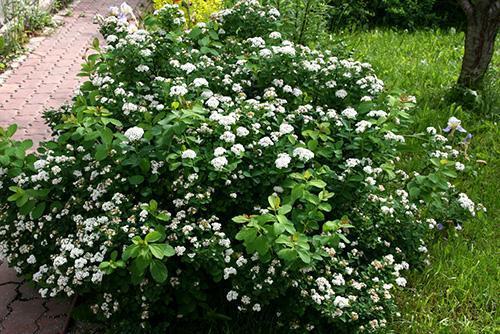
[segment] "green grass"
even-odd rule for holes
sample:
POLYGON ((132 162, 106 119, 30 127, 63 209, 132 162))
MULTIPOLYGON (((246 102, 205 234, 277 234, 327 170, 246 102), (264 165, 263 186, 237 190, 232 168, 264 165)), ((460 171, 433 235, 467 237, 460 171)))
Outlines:
MULTIPOLYGON (((421 130, 429 126, 444 127, 448 118, 452 115, 462 119, 464 127, 475 136, 469 150, 486 163, 474 163, 478 170, 477 175, 461 180, 460 187, 478 202, 482 202, 489 210, 486 219, 474 219, 465 224, 462 232, 437 241, 430 246, 432 264, 424 270, 412 273, 409 289, 397 297, 402 310, 402 317, 394 322, 393 330, 398 333, 500 333, 500 323, 496 308, 500 289, 499 282, 498 240, 499 214, 500 145, 498 140, 500 133, 497 122, 500 114, 500 54, 497 47, 488 77, 481 92, 479 101, 474 105, 467 107, 460 107, 452 102, 448 97, 460 71, 464 35, 460 33, 453 34, 440 31, 422 31, 411 33, 388 31, 370 31, 366 32, 345 33, 339 36, 353 53, 353 58, 371 63, 379 77, 385 81, 388 91, 401 89, 417 97, 418 105, 414 112, 415 130, 421 130)), ((408 165, 418 164, 418 154, 408 165)))

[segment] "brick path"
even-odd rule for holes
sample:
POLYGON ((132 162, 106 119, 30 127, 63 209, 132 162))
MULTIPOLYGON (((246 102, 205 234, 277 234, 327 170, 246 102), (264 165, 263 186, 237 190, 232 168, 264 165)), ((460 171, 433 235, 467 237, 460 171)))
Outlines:
MULTIPOLYGON (((12 123, 18 123, 17 139, 28 138, 32 139, 35 145, 48 137, 50 133, 42 118, 43 111, 48 108, 58 107, 71 100, 74 91, 78 86, 82 79, 77 77, 83 57, 93 38, 98 36, 97 27, 92 21, 96 13, 105 14, 111 5, 119 5, 124 0, 81 0, 74 4, 72 17, 64 17, 64 24, 52 35, 40 42, 24 60, 20 66, 14 69, 0 86, 0 126, 5 127, 12 123)), ((21 279, 0 260, 0 334, 58 334, 64 331, 71 305, 70 300, 41 299, 37 292, 21 279)), ((127 0, 129 4, 136 8, 143 0, 127 0)))

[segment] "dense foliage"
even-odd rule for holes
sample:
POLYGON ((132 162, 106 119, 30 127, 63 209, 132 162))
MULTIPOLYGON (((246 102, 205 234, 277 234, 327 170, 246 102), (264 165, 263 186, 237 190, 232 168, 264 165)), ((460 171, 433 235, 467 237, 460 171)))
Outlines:
POLYGON ((479 209, 464 193, 459 193, 450 182, 459 173, 465 172, 469 136, 458 119, 451 118, 443 136, 433 127, 415 135, 429 153, 421 171, 402 171, 395 166, 407 147, 401 132, 409 124, 409 111, 415 102, 413 96, 381 96, 384 86, 367 63, 339 59, 327 51, 312 50, 285 40, 280 32, 280 11, 248 0, 215 14, 213 20, 184 31, 184 13, 175 5, 165 5, 141 25, 128 6, 112 9, 112 15, 102 19, 102 31, 108 43, 85 62, 82 73, 88 76, 71 108, 47 115, 57 139, 42 144, 37 153, 26 155, 30 143, 11 141, 15 126, 0 134, 0 187, 8 190, 1 193, 0 250, 11 265, 38 285, 43 296, 79 294, 87 307, 114 332, 161 332, 174 321, 212 318, 218 314, 272 312, 286 330, 325 332, 380 331, 396 311, 392 291, 405 285, 404 271, 426 260, 424 239, 431 230, 460 229, 460 223, 479 209))
POLYGON ((462 27, 465 21, 465 17, 461 9, 454 0, 378 0, 374 1, 360 0, 342 0, 340 1, 329 1, 330 28, 334 30, 344 28, 384 26, 410 29, 434 26, 451 26, 462 27))
POLYGON ((328 29, 333 30, 348 29, 368 27, 379 27, 383 26, 407 29, 435 26, 445 27, 449 26, 462 27, 465 22, 465 16, 455 0, 450 0, 330 0, 302 0, 296 1, 268 0, 262 0, 262 2, 284 7, 305 8, 314 16, 314 11, 319 12, 328 18, 328 29))
POLYGON ((223 1, 221 0, 192 0, 188 1, 172 0, 153 0, 155 9, 159 9, 168 4, 178 4, 183 11, 187 22, 190 22, 190 24, 195 24, 198 22, 204 22, 208 20, 211 14, 217 11, 222 9, 223 1))

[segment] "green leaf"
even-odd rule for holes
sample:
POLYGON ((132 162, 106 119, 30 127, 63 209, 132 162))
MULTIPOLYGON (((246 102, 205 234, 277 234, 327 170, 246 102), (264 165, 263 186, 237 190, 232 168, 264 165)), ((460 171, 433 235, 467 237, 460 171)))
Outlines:
POLYGON ((278 235, 282 234, 285 230, 285 225, 280 223, 275 223, 273 224, 274 232, 277 236, 278 235))
POLYGON ((31 213, 31 215, 32 219, 36 219, 40 218, 43 214, 46 207, 46 202, 42 202, 38 203, 31 213))
POLYGON ((314 187, 319 188, 321 189, 326 187, 327 183, 321 180, 310 180, 308 184, 314 187))
POLYGON ((155 216, 158 220, 164 221, 168 221, 170 220, 170 216, 167 214, 163 212, 160 213, 155 216))
POLYGON ((126 261, 130 258, 134 258, 138 256, 140 248, 140 246, 135 244, 134 244, 127 247, 122 256, 122 258, 125 262, 126 261))
POLYGON ((148 246, 153 256, 161 260, 162 259, 163 259, 165 255, 164 256, 163 248, 161 244, 153 244, 148 246))
POLYGON ((161 283, 165 282, 168 276, 168 274, 167 267, 159 260, 155 259, 151 262, 150 267, 150 272, 153 278, 156 282, 161 283))
POLYGON ((29 198, 29 196, 24 193, 23 194, 20 198, 17 199, 16 204, 18 207, 22 207, 23 206, 28 202, 29 198))
POLYGON ((245 223, 250 221, 250 218, 246 217, 248 216, 241 215, 239 216, 233 217, 232 220, 233 222, 240 223, 245 223))
MULTIPOLYGON (((148 267, 151 262, 151 254, 148 258, 148 256, 143 256, 140 254, 136 257, 132 263, 131 271, 136 274, 141 275, 143 275, 146 268, 148 267)), ((149 251, 148 254, 150 254, 149 251)))
POLYGON ((330 212, 332 208, 332 206, 328 203, 323 203, 325 202, 318 204, 318 208, 323 211, 330 212))
POLYGON ((106 127, 107 128, 103 128, 100 133, 103 143, 107 146, 111 145, 113 138, 113 131, 110 129, 106 127))
POLYGON ((98 145, 96 148, 95 154, 94 157, 97 161, 101 161, 108 157, 108 147, 107 149, 106 145, 98 145))
POLYGON ((257 236, 257 230, 254 228, 244 228, 237 233, 235 237, 238 240, 248 242, 252 242, 257 236))
POLYGON ((279 208, 278 213, 278 214, 283 215, 285 215, 292 211, 292 206, 290 204, 287 204, 283 205, 283 206, 279 208))
POLYGON ((248 247, 256 251, 261 255, 263 255, 267 254, 269 250, 269 246, 267 242, 267 238, 264 236, 260 236, 255 239, 255 240, 250 243, 249 243, 248 247))
POLYGON ((144 176, 140 175, 136 175, 128 178, 129 182, 133 185, 137 185, 143 183, 144 181, 144 176))
POLYGON ((271 209, 276 210, 279 208, 280 204, 280 198, 278 196, 272 195, 268 197, 268 201, 270 205, 271 209))
POLYGON ((98 50, 99 50, 99 40, 98 38, 94 38, 92 42, 92 45, 93 49, 98 50))
POLYGON ((161 244, 162 248, 163 248, 163 252, 166 257, 171 257, 175 255, 176 254, 175 250, 171 245, 165 244, 161 244))
POLYGON ((327 222, 323 224, 323 231, 326 232, 333 231, 337 231, 340 227, 340 221, 338 220, 334 220, 336 221, 327 221, 327 222))
POLYGON ((304 263, 309 264, 311 261, 311 257, 309 252, 301 249, 298 249, 297 251, 300 258, 304 263))
POLYGON ((279 257, 287 262, 293 262, 297 257, 297 253, 294 249, 286 248, 281 250, 276 254, 279 256, 279 257))
POLYGON ((451 178, 455 178, 457 177, 457 173, 455 171, 451 170, 443 170, 442 173, 447 176, 451 178))
POLYGON ((151 243, 158 241, 161 239, 162 239, 162 235, 160 232, 156 231, 151 231, 153 232, 150 232, 146 235, 145 240, 146 242, 151 243))
POLYGON ((143 173, 147 173, 150 169, 150 161, 148 159, 144 158, 140 160, 140 167, 143 173))
POLYGON ((297 185, 293 187, 291 194, 291 198, 292 202, 294 202, 298 199, 302 198, 304 190, 304 185, 297 185))
POLYGON ((286 216, 282 215, 277 215, 276 217, 279 223, 285 225, 290 224, 290 223, 286 216))
POLYGON ((17 130, 17 124, 12 124, 7 128, 6 132, 6 136, 10 138, 11 137, 14 135, 17 130))
POLYGON ((210 42, 210 38, 207 36, 206 36, 197 42, 201 46, 207 46, 210 42))

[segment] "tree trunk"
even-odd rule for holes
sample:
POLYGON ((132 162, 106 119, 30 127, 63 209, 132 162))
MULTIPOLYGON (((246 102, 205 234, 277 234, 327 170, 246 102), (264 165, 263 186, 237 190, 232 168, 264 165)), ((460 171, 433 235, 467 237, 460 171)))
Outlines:
POLYGON ((465 48, 461 71, 458 81, 458 85, 468 88, 474 89, 478 87, 487 70, 493 55, 495 41, 498 29, 500 15, 500 0, 477 0, 473 2, 470 0, 458 0, 467 17, 467 27, 465 39, 465 48))

